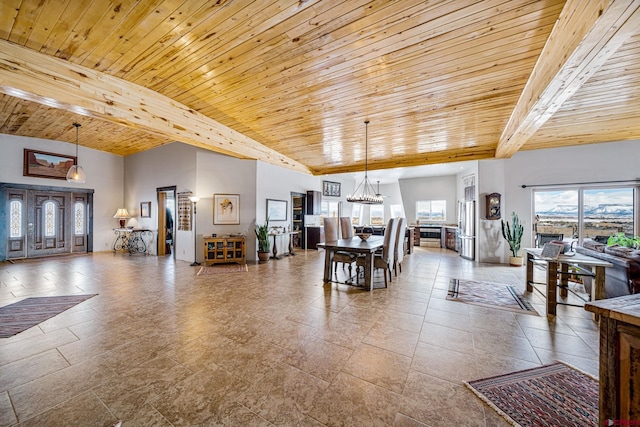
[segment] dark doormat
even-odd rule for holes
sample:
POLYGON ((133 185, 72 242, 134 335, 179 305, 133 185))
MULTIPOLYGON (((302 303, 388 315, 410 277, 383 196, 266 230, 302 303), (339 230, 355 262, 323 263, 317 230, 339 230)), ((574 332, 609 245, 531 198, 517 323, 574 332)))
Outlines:
POLYGON ((0 308, 0 338, 6 338, 17 334, 57 315, 98 294, 88 294, 86 295, 56 296, 48 297, 32 297, 0 308))

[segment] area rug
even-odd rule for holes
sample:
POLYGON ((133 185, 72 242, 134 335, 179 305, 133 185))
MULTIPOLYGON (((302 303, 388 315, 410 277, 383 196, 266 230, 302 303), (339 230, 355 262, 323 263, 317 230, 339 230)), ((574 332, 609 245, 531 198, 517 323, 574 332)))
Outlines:
POLYGON ((205 266, 201 267, 197 274, 198 276, 203 275, 214 275, 224 273, 230 273, 247 272, 248 268, 246 264, 220 264, 222 265, 205 266))
POLYGON ((525 314, 539 315, 532 305, 517 292, 514 286, 494 283, 469 280, 455 279, 451 279, 447 297, 445 299, 494 308, 498 308, 525 314))
POLYGON ((581 427, 598 425, 598 408, 599 388, 598 381, 592 376, 562 362, 557 362, 544 366, 468 382, 464 384, 514 426, 528 427, 533 426, 572 426, 581 427))
POLYGON ((42 297, 32 297, 0 308, 0 338, 5 338, 10 337, 26 330, 65 311, 90 298, 98 294, 86 294, 81 295, 42 297))

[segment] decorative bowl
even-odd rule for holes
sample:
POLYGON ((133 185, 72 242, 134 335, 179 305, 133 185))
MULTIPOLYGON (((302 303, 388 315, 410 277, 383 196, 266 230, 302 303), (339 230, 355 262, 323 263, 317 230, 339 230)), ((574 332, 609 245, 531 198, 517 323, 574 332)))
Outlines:
POLYGON ((371 235, 371 233, 358 233, 356 234, 362 241, 366 241, 371 235))

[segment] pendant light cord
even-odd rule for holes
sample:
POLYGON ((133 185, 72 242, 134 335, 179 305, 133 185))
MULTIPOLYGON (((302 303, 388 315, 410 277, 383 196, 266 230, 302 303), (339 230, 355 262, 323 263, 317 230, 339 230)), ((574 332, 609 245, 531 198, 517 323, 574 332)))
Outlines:
POLYGON ((74 123, 73 125, 76 129, 76 160, 78 156, 78 141, 79 141, 78 137, 79 127, 82 126, 78 123, 74 123))

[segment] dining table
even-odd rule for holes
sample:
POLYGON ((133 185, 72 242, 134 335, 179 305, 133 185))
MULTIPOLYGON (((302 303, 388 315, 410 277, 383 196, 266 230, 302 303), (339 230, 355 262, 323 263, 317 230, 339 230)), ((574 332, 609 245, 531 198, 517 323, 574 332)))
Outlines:
POLYGON ((366 289, 373 290, 373 258, 376 251, 384 245, 384 236, 372 236, 364 240, 357 236, 347 239, 341 239, 334 241, 330 241, 319 243, 316 246, 325 250, 324 274, 323 279, 325 283, 332 281, 332 268, 334 254, 339 251, 353 253, 357 255, 361 255, 365 257, 364 277, 364 285, 366 289))

